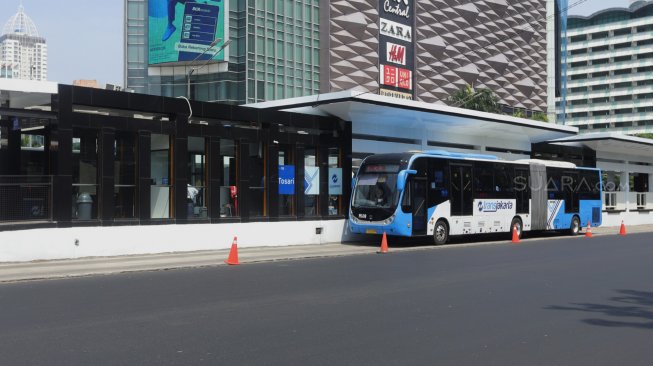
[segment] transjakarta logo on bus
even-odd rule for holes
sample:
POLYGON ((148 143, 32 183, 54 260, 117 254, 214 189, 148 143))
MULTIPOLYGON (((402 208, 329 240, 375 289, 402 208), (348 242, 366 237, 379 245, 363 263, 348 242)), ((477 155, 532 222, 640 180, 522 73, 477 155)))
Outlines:
POLYGON ((478 205, 478 212, 496 212, 500 210, 509 210, 513 208, 513 203, 509 201, 479 201, 477 205, 478 205))

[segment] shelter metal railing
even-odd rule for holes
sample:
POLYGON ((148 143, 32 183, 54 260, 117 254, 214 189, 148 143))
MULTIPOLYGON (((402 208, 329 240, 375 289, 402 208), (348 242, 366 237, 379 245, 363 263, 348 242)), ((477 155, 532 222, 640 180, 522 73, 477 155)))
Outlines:
POLYGON ((0 175, 0 223, 34 221, 52 221, 53 215, 52 203, 53 195, 53 187, 52 176, 14 176, 0 175))

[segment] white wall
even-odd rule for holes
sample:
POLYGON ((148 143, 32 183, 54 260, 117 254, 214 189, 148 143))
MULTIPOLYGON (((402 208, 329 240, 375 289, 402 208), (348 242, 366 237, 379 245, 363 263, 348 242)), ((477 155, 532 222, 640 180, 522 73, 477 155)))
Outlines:
POLYGON ((85 227, 40 229, 0 232, 0 262, 18 262, 40 260, 67 259, 98 256, 110 256, 225 249, 230 249, 234 236, 238 236, 238 247, 282 246, 333 243, 353 239, 345 234, 346 220, 330 220, 328 221, 317 221, 268 223, 161 225, 102 227, 85 227), (316 234, 317 227, 323 228, 320 235, 316 234), (75 245, 75 239, 79 239, 79 245, 75 245))

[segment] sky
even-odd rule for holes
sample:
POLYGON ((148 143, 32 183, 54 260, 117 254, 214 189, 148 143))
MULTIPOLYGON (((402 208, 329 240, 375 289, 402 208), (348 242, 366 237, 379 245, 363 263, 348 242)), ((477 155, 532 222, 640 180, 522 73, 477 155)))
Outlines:
MULTIPOLYGON (((67 84, 76 79, 97 79, 101 85, 108 83, 123 85, 123 22, 124 0, 67 0, 63 1, 41 0, 22 0, 26 13, 35 23, 41 36, 45 37, 48 45, 48 80, 67 84)), ((587 0, 569 9, 569 15, 588 15, 596 11, 609 7, 622 6, 626 8, 629 4, 629 0, 587 0)), ((2 0, 0 20, 2 26, 12 16, 16 13, 21 0, 2 0)), ((582 0, 568 0, 570 6, 582 0)))

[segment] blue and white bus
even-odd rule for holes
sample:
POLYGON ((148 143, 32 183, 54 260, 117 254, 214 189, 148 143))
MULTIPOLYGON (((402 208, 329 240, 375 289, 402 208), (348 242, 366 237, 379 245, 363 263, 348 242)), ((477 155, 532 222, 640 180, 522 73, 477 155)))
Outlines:
POLYGON ((594 227, 601 225, 602 199, 601 173, 599 169, 577 167, 573 163, 532 159, 505 161, 491 155, 454 153, 445 151, 429 151, 420 153, 377 154, 367 157, 362 163, 353 183, 354 187, 350 203, 349 222, 352 233, 381 234, 410 237, 419 236, 432 236, 435 244, 445 244, 452 235, 510 232, 514 226, 521 237, 523 231, 564 230, 575 236, 587 222, 594 227))

